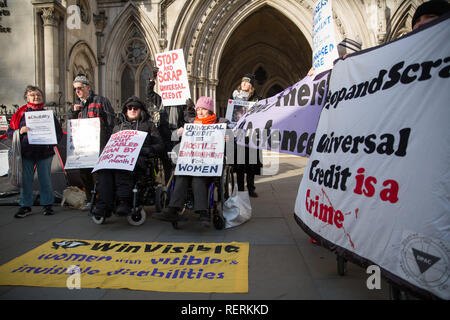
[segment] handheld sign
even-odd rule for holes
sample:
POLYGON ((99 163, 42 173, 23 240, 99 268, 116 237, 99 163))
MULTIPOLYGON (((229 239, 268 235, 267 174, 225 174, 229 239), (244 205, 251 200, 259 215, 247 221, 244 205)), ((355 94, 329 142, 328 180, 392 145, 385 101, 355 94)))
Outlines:
POLYGON ((175 175, 204 176, 221 176, 223 167, 224 156, 226 123, 220 124, 211 124, 207 125, 195 124, 185 124, 176 166, 175 175))
POLYGON ((87 119, 79 119, 69 120, 67 126, 67 158, 65 168, 66 169, 93 168, 95 165, 98 159, 100 148, 100 118, 89 118, 87 119))
POLYGON ((332 0, 316 0, 314 8, 313 25, 313 68, 316 75, 322 72, 333 68, 333 63, 338 57, 337 49, 334 31, 334 23, 332 11, 332 0))
POLYGON ((99 158, 92 172, 103 169, 112 169, 132 171, 134 170, 140 151, 148 133, 135 130, 123 130, 112 135, 99 158))
POLYGON ((226 119, 228 119, 231 123, 231 124, 235 125, 241 118, 255 103, 255 102, 246 101, 238 100, 231 100, 231 98, 228 102, 226 113, 226 119))
POLYGON ((181 105, 185 104, 187 99, 191 98, 183 51, 182 49, 175 50, 157 54, 155 59, 157 67, 159 68, 158 75, 159 88, 163 102, 165 106, 181 105))
POLYGON ((28 140, 29 144, 42 145, 56 145, 57 141, 54 120, 53 111, 49 110, 42 111, 25 112, 26 126, 31 129, 27 132, 28 140))
POLYGON ((8 122, 6 116, 0 116, 0 131, 7 131, 9 123, 8 125, 8 122))

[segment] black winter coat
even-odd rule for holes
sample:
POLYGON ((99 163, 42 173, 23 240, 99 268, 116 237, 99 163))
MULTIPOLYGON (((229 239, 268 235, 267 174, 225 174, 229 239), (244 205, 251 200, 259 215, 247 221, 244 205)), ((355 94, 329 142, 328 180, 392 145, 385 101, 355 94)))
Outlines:
POLYGON ((137 163, 137 167, 142 167, 144 158, 154 156, 158 157, 162 155, 164 151, 164 144, 158 130, 152 121, 147 109, 142 109, 141 114, 141 119, 134 121, 129 121, 126 115, 126 108, 124 107, 120 116, 120 123, 114 126, 113 133, 116 133, 123 130, 135 130, 147 132, 148 134, 141 149, 137 163))
MULTIPOLYGON (((41 160, 50 157, 54 155, 54 145, 32 145, 28 143, 28 136, 26 133, 20 135, 21 145, 21 151, 22 157, 29 159, 41 160)), ((63 136, 62 127, 54 115, 54 121, 56 133, 57 142, 59 143, 63 136)), ((13 139, 14 130, 9 127, 6 133, 9 139, 13 139)), ((26 126, 25 116, 22 116, 20 122, 19 129, 26 126)), ((25 112, 32 112, 35 111, 31 108, 27 108, 25 112)), ((43 111, 42 109, 38 111, 43 111)))

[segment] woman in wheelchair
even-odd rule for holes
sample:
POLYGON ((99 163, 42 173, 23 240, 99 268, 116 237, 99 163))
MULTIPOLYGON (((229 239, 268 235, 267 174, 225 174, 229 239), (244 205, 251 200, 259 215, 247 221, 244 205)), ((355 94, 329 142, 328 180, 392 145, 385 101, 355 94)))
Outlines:
POLYGON ((135 130, 144 131, 148 133, 140 152, 133 172, 122 170, 116 170, 106 169, 98 171, 98 182, 97 187, 98 197, 93 215, 97 217, 107 217, 111 215, 111 211, 114 209, 115 197, 118 199, 118 206, 116 210, 116 215, 128 215, 131 211, 131 206, 132 190, 136 182, 137 177, 137 173, 145 171, 147 158, 156 157, 164 150, 164 145, 159 133, 150 116, 144 103, 134 96, 126 100, 123 105, 120 122, 114 127, 113 132, 114 133, 124 130, 135 130))
MULTIPOLYGON (((214 179, 210 177, 192 176, 185 176, 177 175, 175 179, 175 186, 168 205, 162 212, 153 213, 152 217, 156 219, 172 222, 178 221, 178 213, 184 206, 189 185, 191 183, 194 200, 194 211, 200 215, 200 223, 206 227, 210 227, 210 213, 208 209, 208 190, 209 186, 214 179)), ((218 119, 214 111, 214 103, 212 98, 208 97, 200 97, 197 102, 195 109, 196 111, 196 115, 195 119, 190 119, 189 123, 200 124, 210 124, 229 121, 225 119, 218 119)), ((184 128, 182 127, 177 130, 178 137, 182 136, 184 128)))

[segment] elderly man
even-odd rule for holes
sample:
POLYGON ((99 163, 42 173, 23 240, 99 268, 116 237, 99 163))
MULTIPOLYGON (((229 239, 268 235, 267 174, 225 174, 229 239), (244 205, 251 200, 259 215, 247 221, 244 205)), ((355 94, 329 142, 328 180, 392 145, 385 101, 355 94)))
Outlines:
MULTIPOLYGON (((100 154, 108 141, 115 123, 115 113, 108 99, 99 95, 97 95, 91 90, 91 86, 89 81, 85 75, 80 73, 75 78, 73 82, 74 90, 78 98, 69 114, 69 119, 100 118, 100 154)), ((86 197, 89 203, 91 192, 94 187, 94 178, 91 172, 93 170, 89 168, 85 169, 80 169, 80 177, 85 188, 86 197)))

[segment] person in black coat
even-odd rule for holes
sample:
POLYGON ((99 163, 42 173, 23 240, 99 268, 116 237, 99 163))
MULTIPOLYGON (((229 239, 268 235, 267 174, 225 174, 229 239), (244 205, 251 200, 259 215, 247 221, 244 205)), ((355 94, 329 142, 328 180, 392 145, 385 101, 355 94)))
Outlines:
MULTIPOLYGON (((235 144, 235 155, 233 168, 236 173, 238 188, 239 191, 244 191, 244 180, 246 180, 248 192, 250 197, 258 197, 258 195, 255 191, 256 188, 254 183, 255 175, 261 175, 262 159, 260 154, 260 150, 250 149, 248 146, 243 148, 235 144), (245 152, 245 161, 243 164, 238 153, 245 152), (256 161, 252 162, 253 158, 253 154, 256 154, 256 161)), ((257 102, 261 99, 256 93, 254 88, 255 76, 251 74, 245 74, 239 86, 233 92, 231 99, 236 100, 257 102)))
MULTIPOLYGON (((15 131, 19 131, 21 148, 23 181, 20 191, 19 211, 15 215, 16 218, 24 218, 32 213, 33 197, 33 190, 34 168, 36 168, 40 187, 40 203, 43 207, 45 216, 54 214, 52 207, 54 200, 53 189, 51 179, 51 165, 54 154, 54 145, 38 145, 29 143, 27 133, 30 129, 26 124, 25 112, 44 111, 44 95, 41 89, 35 86, 30 85, 25 88, 24 98, 27 102, 27 104, 18 109, 11 119, 10 124, 6 133, 7 137, 12 140, 15 131)), ((61 141, 63 134, 62 129, 59 122, 53 114, 57 142, 61 141)))
POLYGON ((185 123, 190 121, 188 119, 196 116, 194 103, 191 99, 187 99, 185 105, 167 106, 162 107, 162 99, 160 95, 154 91, 154 88, 156 83, 158 68, 154 68, 152 77, 149 80, 147 88, 146 104, 157 114, 156 121, 157 127, 164 143, 164 151, 161 157, 164 170, 165 182, 167 183, 172 173, 173 165, 167 153, 172 151, 174 146, 180 141, 176 134, 176 130, 183 127, 185 123))
POLYGON ((97 190, 99 196, 94 213, 95 216, 105 217, 110 215, 114 201, 114 195, 118 197, 119 203, 116 212, 119 215, 126 215, 130 213, 131 209, 132 190, 136 182, 136 172, 145 170, 145 158, 156 157, 161 155, 164 149, 164 145, 160 135, 150 116, 144 103, 136 97, 132 96, 126 100, 123 105, 120 123, 113 128, 113 134, 123 130, 135 130, 147 132, 148 134, 143 144, 133 172, 125 170, 104 169, 98 171, 98 183, 97 190))

